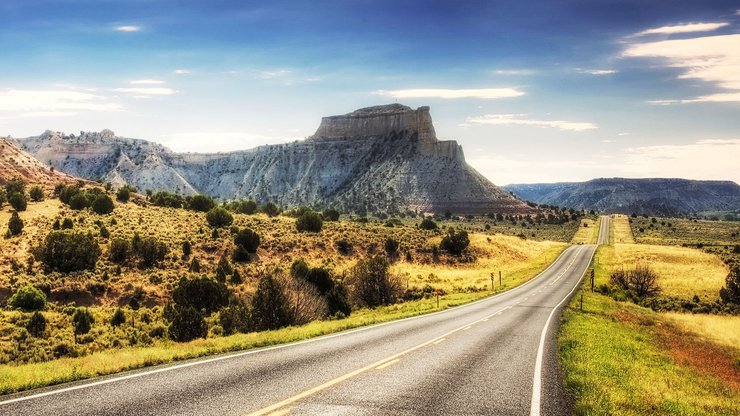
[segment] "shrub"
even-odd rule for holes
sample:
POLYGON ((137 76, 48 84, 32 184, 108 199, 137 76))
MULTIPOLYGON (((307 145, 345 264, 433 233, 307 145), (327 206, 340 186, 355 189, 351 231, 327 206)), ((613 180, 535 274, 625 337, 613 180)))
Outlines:
POLYGON ((230 202, 227 206, 228 209, 236 213, 250 215, 254 214, 257 210, 257 205, 255 201, 251 200, 239 200, 230 202))
POLYGON ((192 245, 189 240, 188 242, 187 240, 182 242, 182 256, 183 260, 188 258, 191 254, 192 250, 192 245))
POLYGON ((430 218, 424 218, 421 223, 420 222, 419 228, 426 230, 434 230, 438 228, 436 223, 430 218))
POLYGON ((27 331, 34 337, 41 337, 45 331, 47 324, 47 320, 41 312, 36 311, 31 317, 29 321, 26 326, 27 331))
POLYGON ((454 255, 460 255, 468 246, 470 241, 468 235, 467 231, 461 230, 457 231, 450 229, 447 234, 442 240, 439 247, 454 255))
POLYGON ((89 201, 85 194, 80 192, 72 196, 69 200, 69 205, 71 209, 76 210, 83 210, 89 206, 89 201))
POLYGON ((74 332, 75 336, 86 334, 90 331, 94 322, 94 318, 90 311, 86 308, 77 308, 72 317, 74 332))
POLYGON ((204 311, 209 315, 227 304, 228 300, 228 291, 225 285, 217 282, 205 277, 189 279, 181 278, 173 292, 173 299, 176 305, 186 307, 192 307, 199 311, 204 311))
POLYGON ((720 297, 723 302, 727 303, 736 304, 740 304, 740 268, 737 264, 732 266, 730 271, 726 279, 726 283, 725 287, 720 290, 720 297))
POLYGON ((307 263, 302 259, 297 259, 292 263, 290 271, 292 277, 297 278, 306 279, 310 269, 307 263))
POLYGON ((233 216, 225 209, 220 207, 216 207, 208 211, 206 215, 206 219, 210 226, 217 228, 224 227, 231 225, 233 221, 233 216))
POLYGON ((49 233, 44 241, 37 251, 37 256, 42 262, 46 271, 57 271, 65 273, 75 271, 94 269, 101 252, 100 248, 95 238, 89 233, 85 234, 77 232, 63 230, 59 231, 56 230, 49 233))
POLYGON ((361 304, 372 308, 383 305, 389 305, 395 303, 398 299, 402 290, 402 285, 400 279, 389 274, 389 265, 384 256, 375 256, 370 258, 359 260, 355 266, 351 269, 350 274, 351 283, 353 287, 353 295, 357 302, 361 304))
POLYGON ((224 331, 224 335, 230 335, 237 332, 241 333, 245 333, 249 331, 249 312, 245 304, 241 300, 236 300, 223 309, 219 313, 219 322, 224 331))
POLYGON ((109 257, 110 261, 120 264, 125 262, 128 258, 131 251, 130 243, 126 239, 116 238, 111 241, 109 251, 109 257))
POLYGON ((658 276, 649 266, 643 265, 639 265, 629 273, 629 279, 630 287, 639 298, 657 295, 660 291, 657 281, 658 276))
POLYGON ((385 242, 384 244, 384 248, 386 252, 389 256, 394 256, 398 253, 399 245, 398 241, 390 237, 388 237, 385 242))
POLYGON ((199 310, 190 306, 178 306, 173 309, 171 322, 168 331, 171 338, 178 342, 186 342, 198 338, 205 338, 208 330, 204 317, 199 310))
POLYGON ((347 255, 351 253, 353 249, 353 247, 352 243, 344 239, 340 239, 335 241, 335 246, 339 252, 339 253, 343 255, 347 255))
POLYGON ((119 188, 116 194, 116 199, 120 202, 125 203, 129 201, 132 192, 136 192, 135 188, 129 185, 122 186, 124 187, 119 188))
POLYGON ((267 203, 261 207, 261 211, 270 217, 272 217, 277 216, 280 212, 280 208, 275 204, 271 202, 267 203))
POLYGON ((71 218, 66 218, 62 221, 61 228, 63 230, 68 229, 72 229, 74 226, 74 224, 71 218))
POLYGON ((324 210, 322 215, 325 221, 338 221, 340 217, 340 213, 337 210, 333 209, 327 209, 325 210, 324 210))
POLYGON ((114 205, 112 200, 109 196, 105 194, 101 194, 101 195, 96 196, 91 205, 92 210, 97 214, 101 215, 105 215, 111 213, 114 209, 114 205))
POLYGON ((15 236, 21 234, 24 227, 24 222, 19 216, 17 212, 13 212, 9 220, 8 225, 8 234, 11 236, 15 236))
POLYGON ((126 321, 126 317, 124 312, 121 308, 117 308, 111 318, 111 322, 110 322, 112 326, 117 327, 125 323, 126 321))
POLYGON ((33 186, 29 191, 29 195, 31 200, 35 202, 43 201, 44 197, 44 193, 43 189, 39 186, 33 186))
POLYGON ((145 268, 151 267, 155 265, 160 261, 164 260, 168 250, 166 243, 161 242, 154 237, 148 237, 141 239, 140 243, 132 244, 135 252, 141 261, 141 266, 145 268))
POLYGON ((5 183, 5 189, 8 194, 15 193, 15 192, 20 193, 24 193, 25 191, 26 183, 23 179, 19 178, 12 178, 5 183))
POLYGON ((260 239, 259 235, 250 229, 244 228, 237 233, 234 238, 235 250, 233 256, 233 260, 236 261, 241 262, 249 260, 249 254, 255 254, 260 244, 260 239))
POLYGON ((30 285, 28 285, 19 289, 8 301, 8 306, 15 309, 19 309, 27 312, 43 310, 46 306, 46 296, 42 291, 35 287, 30 285))
POLYGON ((345 317, 350 316, 352 310, 347 289, 342 283, 336 283, 326 295, 328 314, 331 316, 343 316, 345 317))
POLYGON ((291 325, 294 320, 294 314, 290 304, 288 296, 276 278, 270 274, 264 274, 259 281, 257 289, 252 299, 252 322, 255 330, 267 330, 276 329, 291 325))
POLYGON ((7 200, 7 196, 5 190, 1 189, 0 190, 0 208, 2 208, 4 204, 5 204, 7 200))
POLYGON ((320 232, 323 226, 323 221, 320 215, 314 212, 309 211, 302 214, 296 221, 296 227, 299 232, 313 232, 317 233, 320 232))
POLYGON ((214 208, 215 204, 214 200, 210 196, 200 195, 189 196, 185 199, 188 209, 201 212, 207 212, 214 208))
POLYGON ((9 193, 8 201, 12 208, 18 212, 25 211, 27 207, 27 203, 26 198, 24 193, 17 192, 9 193))
POLYGON ((167 192, 162 191, 153 194, 149 196, 149 200, 153 205, 158 206, 176 208, 182 208, 185 204, 185 200, 182 196, 175 194, 167 192))

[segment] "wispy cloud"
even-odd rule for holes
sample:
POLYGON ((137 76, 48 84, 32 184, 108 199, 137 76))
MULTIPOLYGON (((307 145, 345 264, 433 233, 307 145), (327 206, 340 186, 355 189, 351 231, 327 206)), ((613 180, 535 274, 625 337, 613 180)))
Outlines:
POLYGON ((623 53, 623 57, 644 58, 664 58, 667 67, 679 68, 685 70, 678 78, 685 79, 697 79, 715 84, 719 87, 728 90, 723 92, 682 100, 655 100, 652 104, 665 104, 707 102, 740 102, 740 34, 710 36, 632 44, 623 53))
POLYGON ((248 149, 259 145, 284 143, 296 140, 296 136, 273 136, 243 132, 203 131, 195 132, 182 132, 173 134, 161 135, 158 141, 175 151, 184 152, 203 152, 205 142, 209 151, 223 152, 248 149))
POLYGON ((159 87, 153 87, 149 88, 143 87, 138 87, 134 88, 116 88, 112 91, 129 94, 134 94, 142 96, 160 96, 173 95, 178 91, 169 88, 159 87))
POLYGON ((533 75, 536 71, 529 69, 498 69, 491 72, 496 75, 509 76, 518 76, 533 75))
POLYGON ((269 79, 282 78, 290 75, 294 72, 292 70, 284 69, 278 69, 274 70, 259 71, 256 75, 257 78, 262 79, 269 79))
POLYGON ((413 89, 391 90, 377 90, 372 94, 400 99, 413 98, 429 98, 452 99, 474 98, 479 99, 496 99, 518 97, 525 93, 514 88, 485 88, 483 89, 413 89))
POLYGON ((180 75, 184 75, 191 74, 192 72, 191 70, 185 69, 175 69, 173 72, 173 74, 180 75))
POLYGON ((13 116, 27 117, 32 116, 49 116, 70 115, 80 111, 90 111, 101 112, 116 111, 122 109, 119 104, 112 102, 106 97, 85 92, 64 90, 28 90, 6 89, 0 91, 0 111, 13 116))
POLYGON ((505 125, 532 126, 542 128, 555 128, 564 131, 574 131, 579 132, 599 128, 595 124, 587 122, 575 122, 559 120, 539 120, 526 118, 526 114, 490 114, 478 117, 470 117, 466 119, 466 123, 492 125, 505 125))
POLYGON ((114 30, 122 32, 137 32, 143 29, 139 26, 133 25, 124 25, 122 26, 118 26, 114 27, 114 30))
POLYGON ((581 74, 596 75, 609 75, 614 74, 618 72, 617 70, 609 69, 586 69, 578 68, 577 67, 576 72, 581 74))
POLYGON ((142 79, 138 80, 133 80, 129 82, 130 84, 139 85, 147 85, 164 84, 165 82, 166 81, 151 79, 142 79))
POLYGON ((673 34, 714 31, 727 26, 730 24, 726 22, 712 22, 708 23, 694 23, 675 25, 653 28, 637 33, 636 36, 640 36, 658 34, 668 35, 673 34))
POLYGON ((660 145, 636 147, 626 149, 626 168, 635 173, 646 176, 681 177, 686 177, 687 173, 686 167, 690 166, 690 176, 694 179, 724 179, 740 182, 740 172, 737 168, 737 160, 740 153, 740 139, 706 139, 687 144, 677 145, 660 145))

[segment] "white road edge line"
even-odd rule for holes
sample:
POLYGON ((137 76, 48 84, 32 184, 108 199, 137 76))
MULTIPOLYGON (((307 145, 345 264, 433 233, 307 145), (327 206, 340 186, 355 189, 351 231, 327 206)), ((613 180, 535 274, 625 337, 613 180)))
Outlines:
MULTIPOLYGON (((530 412, 530 416, 540 416, 541 408, 542 364, 547 331, 550 325, 551 320, 560 307, 577 289, 580 285, 589 267, 587 267, 574 286, 571 290, 552 310, 543 328, 540 339, 535 365, 533 380, 533 386, 530 412)), ((590 265, 596 252, 597 244, 592 253, 588 265, 590 265)))
POLYGON ((225 353, 226 355, 158 368, 83 384, 57 389, 53 386, 49 386, 52 390, 6 400, 0 402, 0 406, 78 390, 160 373, 244 356, 316 342, 323 340, 352 334, 373 329, 379 327, 423 318, 453 311, 457 309, 469 307, 479 303, 487 301, 519 291, 524 287, 536 281, 558 262, 573 246, 569 246, 545 269, 527 282, 501 293, 472 302, 436 312, 386 322, 309 339, 270 347, 233 353, 225 353))

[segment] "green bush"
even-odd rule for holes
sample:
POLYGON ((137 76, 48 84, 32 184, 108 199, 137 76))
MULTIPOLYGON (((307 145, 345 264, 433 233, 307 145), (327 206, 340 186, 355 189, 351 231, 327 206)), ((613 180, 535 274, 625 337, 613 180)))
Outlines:
POLYGON ((25 193, 26 183, 23 179, 19 178, 12 178, 5 183, 5 189, 7 194, 18 193, 25 193))
POLYGON ((167 245, 154 237, 148 237, 144 238, 141 238, 139 242, 135 244, 132 239, 132 247, 135 253, 139 258, 141 267, 147 268, 155 265, 164 259, 167 253, 168 249, 167 245))
POLYGON ((173 292, 173 299, 176 305, 186 307, 192 307, 199 311, 204 311, 209 315, 228 303, 229 292, 225 285, 205 277, 189 279, 181 278, 173 292))
POLYGON ((294 314, 288 297, 280 283, 275 277, 270 274, 264 274, 259 281, 257 289, 252 299, 252 323, 255 330, 269 330, 276 329, 291 325, 294 321, 294 314))
POLYGON ((385 252, 390 256, 394 256, 398 253, 399 245, 398 241, 390 237, 388 237, 385 242, 384 245, 385 252))
POLYGON ((29 191, 29 195, 31 200, 35 202, 43 201, 44 197, 44 193, 43 189, 39 186, 33 186, 29 191))
POLYGON ((176 341, 181 342, 186 342, 198 338, 205 338, 207 335, 208 328, 203 315, 197 309, 190 306, 182 306, 176 305, 173 310, 171 322, 168 331, 171 338, 176 341))
POLYGON ((272 217, 277 216, 280 212, 280 208, 275 204, 271 202, 267 203, 261 207, 261 211, 270 217, 272 217))
POLYGON ((116 194, 116 199, 120 202, 125 203, 129 201, 131 194, 131 193, 137 191, 132 186, 126 185, 120 188, 119 188, 116 194))
POLYGON ((125 323, 126 321, 126 317, 124 312, 121 308, 117 308, 111 318, 110 322, 112 326, 117 327, 125 323))
POLYGON ((188 258, 191 254, 192 250, 192 245, 189 240, 188 242, 187 240, 182 242, 182 258, 183 260, 188 258))
POLYGON ((111 213, 114 209, 114 204, 112 200, 109 196, 105 194, 101 194, 96 197, 93 201, 91 205, 92 210, 97 214, 101 215, 105 215, 111 213))
POLYGON ((227 206, 228 209, 236 213, 250 215, 254 214, 257 210, 257 205, 255 201, 251 200, 239 200, 230 202, 227 206))
POLYGON ((188 209, 201 212, 207 212, 213 208, 214 208, 215 204, 214 200, 210 196, 200 195, 189 196, 185 198, 186 204, 188 209))
POLYGON ((249 254, 255 254, 260 244, 260 236, 251 229, 245 228, 239 231, 234 237, 235 249, 233 255, 233 260, 239 262, 249 261, 249 254))
POLYGON ((13 209, 19 212, 27 210, 27 203, 26 198, 24 193, 17 192, 9 193, 8 200, 9 203, 13 209))
POLYGON ((8 301, 8 306, 12 308, 30 312, 31 311, 36 311, 43 310, 46 306, 46 296, 42 291, 35 287, 30 285, 26 285, 15 292, 8 301))
POLYGON ((327 306, 328 314, 331 316, 343 316, 345 317, 350 316, 352 309, 347 289, 342 283, 335 283, 326 295, 327 306))
POLYGON ((327 209, 323 211, 322 215, 324 220, 329 221, 338 221, 340 217, 340 213, 337 210, 333 209, 327 209))
POLYGON ((732 266, 730 271, 726 279, 726 283, 725 287, 720 290, 720 297, 723 302, 727 303, 736 304, 740 305, 740 266, 736 264, 732 266))
POLYGON ((224 331, 224 335, 230 335, 238 332, 241 333, 245 333, 249 331, 249 312, 245 304, 242 301, 238 300, 231 303, 219 312, 219 322, 224 331))
POLYGON ((8 225, 8 234, 11 236, 15 236, 21 234, 23 230, 24 226, 24 222, 19 216, 17 212, 12 212, 8 225))
POLYGON ((87 334, 91 329, 95 321, 93 316, 91 312, 86 308, 77 308, 72 317, 74 332, 75 336, 87 334))
POLYGON ((111 241, 109 251, 109 257, 110 261, 120 264, 126 262, 130 254, 131 250, 130 244, 128 240, 120 238, 116 238, 111 241))
POLYGON ((49 233, 44 241, 37 251, 37 256, 42 262, 46 271, 58 271, 64 273, 83 270, 93 270, 101 252, 100 248, 95 238, 89 233, 85 234, 77 232, 64 230, 58 231, 56 230, 49 233))
POLYGON ((158 206, 176 208, 182 208, 186 204, 185 200, 182 196, 175 194, 162 191, 152 194, 149 198, 149 200, 153 205, 158 206))
POLYGON ((426 230, 434 230, 438 228, 437 224, 430 218, 424 218, 421 223, 420 222, 419 228, 426 230))
POLYGON ((313 232, 317 233, 320 232, 323 226, 323 221, 320 215, 314 212, 309 211, 302 214, 296 221, 296 227, 299 232, 313 232))
POLYGON ((460 255, 468 246, 470 242, 467 231, 461 230, 456 231, 452 229, 450 229, 447 234, 442 240, 440 244, 440 248, 447 251, 451 254, 456 255, 460 255))
POLYGON ((72 196, 69 200, 69 205, 71 209, 76 210, 82 210, 86 208, 90 205, 89 201, 85 194, 80 192, 72 196))
POLYGON ((27 331, 34 337, 39 337, 43 336, 47 326, 47 320, 41 312, 37 311, 31 316, 26 326, 27 331))
POLYGON ((359 260, 355 266, 350 270, 350 277, 353 288, 353 295, 358 303, 372 308, 383 305, 389 305, 395 303, 399 298, 402 292, 402 282, 396 277, 389 274, 389 265, 384 256, 374 256, 374 257, 359 260))
POLYGON ((233 216, 225 209, 220 207, 216 207, 208 211, 206 215, 206 219, 210 226, 217 228, 223 227, 227 227, 233 223, 233 216))

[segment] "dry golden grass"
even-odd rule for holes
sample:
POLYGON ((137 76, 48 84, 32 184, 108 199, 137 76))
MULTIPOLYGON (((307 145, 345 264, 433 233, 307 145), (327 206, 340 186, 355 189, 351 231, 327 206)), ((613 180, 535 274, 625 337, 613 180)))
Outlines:
POLYGON ((611 227, 611 243, 625 243, 630 244, 635 243, 628 216, 621 214, 616 214, 612 216, 611 227))
POLYGON ((718 292, 724 285, 728 271, 727 267, 717 256, 695 249, 680 247, 637 244, 625 244, 619 243, 608 246, 602 246, 597 250, 596 261, 597 283, 607 283, 611 271, 621 268, 631 268, 638 264, 647 264, 659 275, 658 284, 662 290, 663 295, 689 299, 696 294, 705 300, 718 300, 718 292))
POLYGON ((595 219, 587 218, 582 218, 580 226, 572 238, 571 243, 576 244, 592 244, 596 243, 598 236, 598 232, 600 224, 600 218, 595 219))
POLYGON ((470 290, 490 290, 491 273, 495 273, 497 289, 499 285, 498 272, 502 271, 502 282, 505 287, 510 287, 530 278, 549 264, 566 248, 568 244, 556 242, 525 240, 518 237, 500 235, 490 236, 482 234, 470 234, 471 246, 477 255, 475 262, 450 264, 440 263, 396 263, 391 270, 408 281, 408 287, 422 287, 427 284, 451 292, 470 290))
POLYGON ((719 344, 735 348, 740 352, 740 316, 677 313, 672 312, 663 314, 672 321, 679 327, 695 333, 713 341, 719 344))

